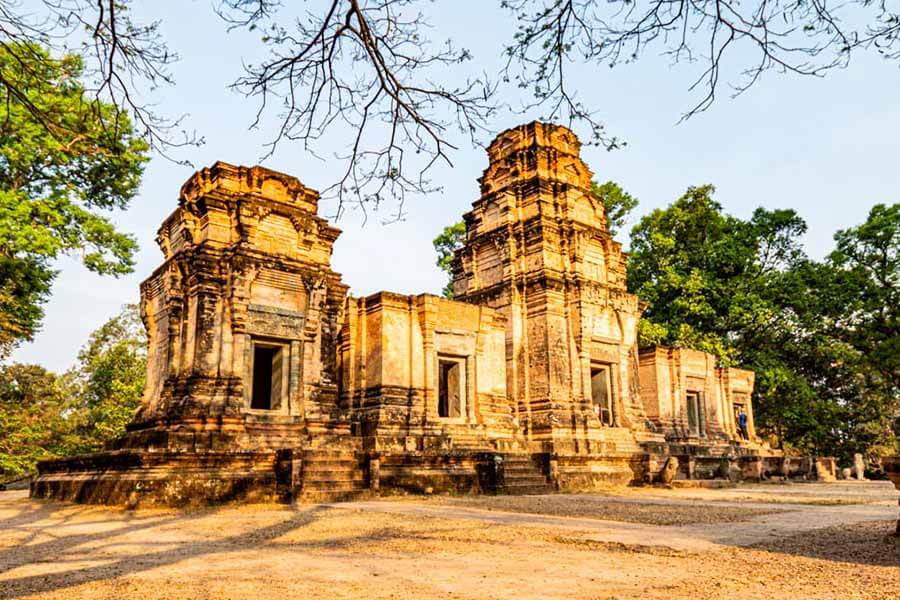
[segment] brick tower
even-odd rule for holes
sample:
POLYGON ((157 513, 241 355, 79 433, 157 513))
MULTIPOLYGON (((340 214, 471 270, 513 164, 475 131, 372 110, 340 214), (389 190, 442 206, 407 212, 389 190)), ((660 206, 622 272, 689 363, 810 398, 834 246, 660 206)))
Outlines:
POLYGON ((148 375, 143 403, 122 445, 176 448, 271 448, 300 446, 309 425, 329 420, 336 408, 337 389, 333 356, 340 316, 347 288, 329 266, 333 243, 340 232, 316 214, 318 194, 302 185, 296 178, 260 167, 240 167, 219 162, 194 174, 181 189, 178 207, 160 228, 157 239, 166 261, 141 285, 141 312, 149 334, 148 375))
POLYGON ((626 292, 625 261, 620 244, 611 238, 603 205, 591 192, 591 172, 579 156, 580 144, 573 132, 561 126, 535 122, 502 132, 488 148, 489 165, 480 180, 481 196, 465 216, 466 244, 457 254, 453 266, 455 298, 492 307, 507 316, 507 375, 509 396, 516 398, 519 422, 532 442, 533 450, 568 455, 632 453, 638 448, 629 429, 642 429, 646 421, 636 382, 636 331, 642 308, 637 297, 626 292))

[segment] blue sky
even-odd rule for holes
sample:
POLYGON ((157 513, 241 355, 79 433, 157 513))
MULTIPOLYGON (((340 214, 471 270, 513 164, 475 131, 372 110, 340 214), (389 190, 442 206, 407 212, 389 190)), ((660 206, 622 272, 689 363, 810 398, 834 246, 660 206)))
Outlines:
MULTIPOLYGON (((592 65, 572 69, 580 97, 598 110, 609 131, 627 142, 625 149, 608 152, 600 148, 586 147, 582 155, 600 181, 615 180, 641 201, 630 222, 677 199, 689 185, 716 184, 718 200, 730 214, 747 218, 757 206, 796 209, 810 227, 803 241, 809 255, 819 259, 830 250, 834 231, 862 222, 873 204, 897 202, 900 185, 900 110, 900 70, 873 53, 856 55, 849 69, 832 72, 825 78, 796 78, 771 73, 747 93, 733 100, 724 95, 710 110, 678 125, 680 115, 699 99, 687 90, 697 66, 669 64, 666 58, 647 54, 638 63, 613 69, 592 65)), ((187 123, 206 139, 205 145, 179 153, 199 168, 219 160, 246 165, 257 164, 276 123, 269 119, 258 130, 248 131, 256 105, 226 88, 241 72, 241 61, 253 58, 259 34, 230 33, 214 18, 208 0, 187 3, 167 1, 150 4, 151 16, 163 19, 163 34, 182 59, 173 69, 178 83, 158 96, 160 110, 171 115, 188 113, 187 123)), ((441 167, 432 175, 444 192, 407 201, 405 221, 384 225, 378 215, 363 224, 362 215, 349 210, 336 225, 344 231, 336 244, 333 265, 357 296, 384 289, 406 293, 439 292, 445 276, 435 266, 431 240, 445 225, 458 219, 478 196, 477 178, 487 165, 485 151, 464 144, 453 154, 454 168, 441 167)), ((59 273, 41 333, 13 353, 12 360, 37 363, 58 371, 70 366, 90 332, 128 303, 138 301, 138 285, 162 260, 153 239, 160 221, 176 207, 178 190, 193 170, 154 156, 132 209, 114 218, 122 229, 136 235, 141 247, 135 273, 120 279, 97 277, 67 257, 58 262, 59 273)), ((449 39, 474 51, 476 68, 497 69, 500 52, 515 26, 492 2, 462 0, 422 4, 434 26, 430 34, 437 40, 449 39)), ((313 157, 300 146, 285 143, 263 165, 295 175, 307 185, 320 190, 336 178, 338 163, 313 157)), ((527 114, 500 113, 491 127, 497 131, 541 116, 536 112, 527 114)), ((333 137, 318 152, 326 157, 341 149, 346 140, 333 137)))

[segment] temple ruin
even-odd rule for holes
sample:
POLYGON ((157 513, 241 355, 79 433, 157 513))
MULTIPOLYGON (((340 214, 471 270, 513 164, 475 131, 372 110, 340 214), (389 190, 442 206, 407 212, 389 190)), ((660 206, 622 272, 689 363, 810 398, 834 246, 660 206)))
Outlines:
POLYGON ((755 436, 752 406, 753 372, 717 366, 713 356, 687 349, 637 348, 637 327, 645 306, 625 288, 626 257, 609 232, 602 203, 591 192, 591 172, 580 157, 580 141, 565 127, 534 122, 502 132, 488 148, 489 165, 480 180, 481 194, 465 217, 466 241, 453 260, 454 301, 428 294, 409 296, 386 292, 355 298, 329 261, 340 232, 317 214, 318 194, 291 176, 260 167, 240 167, 219 162, 194 174, 182 187, 177 208, 161 226, 157 239, 165 261, 141 286, 141 312, 150 339, 146 392, 127 434, 102 453, 42 462, 31 495, 91 502, 172 505, 243 500, 343 499, 379 492, 531 493, 657 481, 667 461, 677 480, 756 478, 787 470, 786 461, 755 436), (747 422, 746 440, 738 423, 742 412, 747 422))

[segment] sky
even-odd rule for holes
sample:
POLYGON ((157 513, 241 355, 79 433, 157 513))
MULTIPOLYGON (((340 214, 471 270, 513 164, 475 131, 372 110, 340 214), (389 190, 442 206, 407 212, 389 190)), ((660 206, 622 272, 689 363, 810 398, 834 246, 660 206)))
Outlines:
MULTIPOLYGON (((900 185, 900 69, 872 54, 855 56, 849 68, 817 78, 769 74, 746 93, 732 100, 724 94, 710 110, 679 124, 680 116, 699 99, 688 90, 697 66, 671 65, 667 58, 648 54, 636 63, 611 69, 595 65, 576 66, 571 73, 581 99, 595 108, 609 131, 626 142, 625 148, 612 151, 586 146, 581 154, 599 181, 614 180, 641 202, 619 237, 627 247, 627 231, 640 217, 677 199, 690 185, 715 184, 717 199, 728 213, 747 219, 756 207, 793 208, 806 220, 809 230, 802 240, 809 256, 820 259, 830 251, 835 231, 862 223, 873 204, 897 202, 900 185)), ((245 165, 259 164, 277 123, 273 116, 251 131, 256 104, 226 88, 242 71, 242 62, 259 56, 259 33, 228 32, 212 13, 210 0, 179 2, 167 0, 145 5, 149 17, 162 19, 162 33, 181 58, 173 69, 177 84, 156 96, 160 113, 187 116, 185 122, 206 139, 204 145, 175 153, 199 169, 218 160, 245 165)), ((453 153, 453 167, 441 166, 432 175, 442 192, 407 200, 404 220, 387 224, 391 206, 364 220, 360 211, 347 211, 336 224, 343 232, 335 244, 332 266, 358 296, 386 289, 402 293, 440 292, 446 278, 436 266, 431 239, 468 209, 478 195, 477 179, 488 164, 484 150, 466 143, 453 153)), ((160 222, 176 207, 179 188, 194 170, 154 155, 146 170, 140 190, 130 209, 113 217, 120 228, 134 235, 141 246, 134 274, 117 279, 94 275, 68 256, 57 261, 59 272, 40 333, 12 353, 11 361, 36 363, 57 371, 71 367, 90 333, 127 304, 139 301, 139 284, 161 263, 162 255, 153 240, 160 222)), ((501 65, 499 53, 514 31, 514 23, 491 1, 480 0, 422 3, 433 26, 428 35, 437 40, 448 39, 473 51, 475 66, 492 72, 501 65)), ((322 189, 337 178, 338 161, 314 157, 297 144, 283 143, 262 165, 292 174, 313 189, 322 189)), ((507 112, 497 115, 490 127, 497 132, 541 116, 540 111, 522 114, 507 112)), ((326 158, 341 150, 348 139, 327 139, 318 155, 326 158)), ((326 203, 319 213, 332 213, 326 203)))

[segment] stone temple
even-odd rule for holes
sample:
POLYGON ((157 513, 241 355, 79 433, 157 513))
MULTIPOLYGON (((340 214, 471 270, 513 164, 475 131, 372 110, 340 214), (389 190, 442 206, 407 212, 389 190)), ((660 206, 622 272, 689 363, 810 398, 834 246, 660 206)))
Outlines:
POLYGON ((637 327, 645 305, 626 289, 626 257, 609 232, 603 206, 591 193, 591 172, 580 157, 577 137, 565 127, 535 122, 502 132, 488 148, 489 165, 480 180, 481 195, 465 215, 466 241, 453 260, 454 301, 428 294, 410 296, 386 292, 355 298, 329 262, 339 231, 317 214, 318 194, 293 177, 260 167, 239 167, 219 162, 194 174, 182 187, 177 206, 156 237, 165 261, 141 286, 141 312, 150 339, 146 392, 127 433, 102 453, 43 462, 32 485, 32 496, 135 505, 348 498, 376 493, 529 493, 668 480, 722 480, 817 470, 822 477, 833 475, 833 464, 790 461, 758 440, 753 429, 753 372, 717 366, 713 356, 687 349, 637 348, 637 327), (746 414, 748 439, 741 435, 737 417, 746 414))

